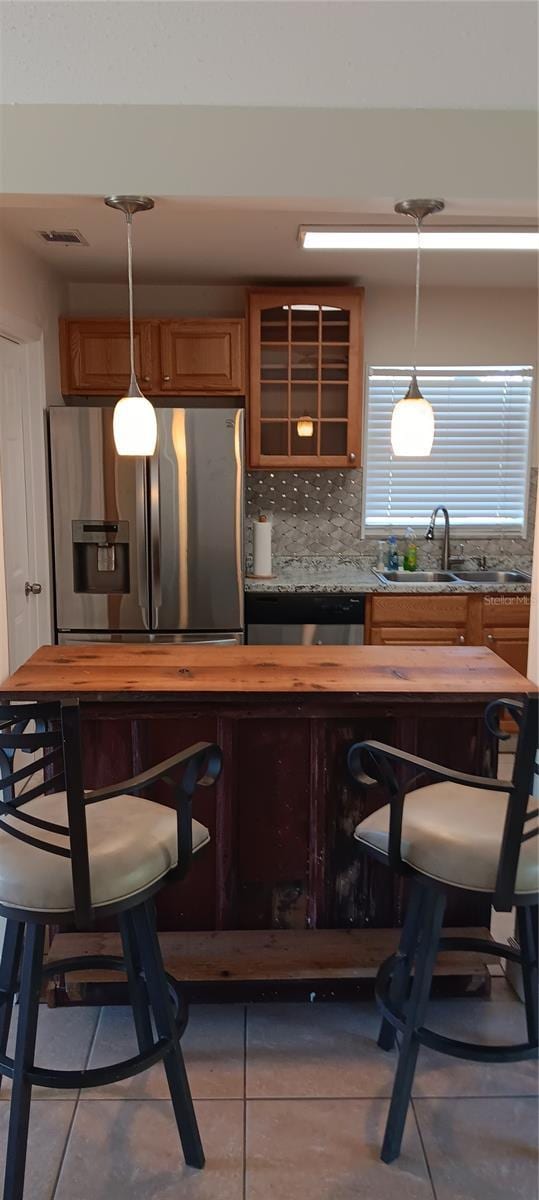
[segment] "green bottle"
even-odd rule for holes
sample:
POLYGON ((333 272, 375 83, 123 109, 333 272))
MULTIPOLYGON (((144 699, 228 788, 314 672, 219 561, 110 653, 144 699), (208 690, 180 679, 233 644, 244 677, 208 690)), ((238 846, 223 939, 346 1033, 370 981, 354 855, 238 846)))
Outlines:
POLYGON ((403 562, 403 569, 412 572, 416 570, 417 566, 417 546, 414 531, 411 527, 408 527, 405 532, 406 543, 405 544, 405 550, 403 562))

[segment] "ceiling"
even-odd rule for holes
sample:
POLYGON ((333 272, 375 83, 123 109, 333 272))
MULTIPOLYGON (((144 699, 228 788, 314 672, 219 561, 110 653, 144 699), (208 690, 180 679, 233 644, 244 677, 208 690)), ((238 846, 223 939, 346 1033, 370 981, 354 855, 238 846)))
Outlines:
MULTIPOLYGON (((299 224, 402 224, 403 220, 393 214, 393 201, 378 201, 376 206, 331 203, 331 208, 309 202, 190 201, 171 197, 157 198, 154 211, 136 216, 134 232, 136 281, 148 283, 257 283, 287 281, 353 282, 367 285, 412 285, 414 276, 413 254, 405 251, 304 251, 296 243, 299 224)), ((125 223, 123 217, 105 206, 101 197, 35 196, 2 196, 0 227, 69 282, 124 282, 126 269, 125 223), (89 246, 47 245, 35 236, 38 229, 78 229, 89 246)), ((535 287, 537 280, 536 255, 521 252, 449 253, 432 251, 423 255, 422 276, 425 285, 469 287, 535 287)), ((452 201, 443 216, 432 219, 439 225, 489 226, 531 224, 531 214, 524 205, 490 204, 487 212, 477 204, 452 201)))

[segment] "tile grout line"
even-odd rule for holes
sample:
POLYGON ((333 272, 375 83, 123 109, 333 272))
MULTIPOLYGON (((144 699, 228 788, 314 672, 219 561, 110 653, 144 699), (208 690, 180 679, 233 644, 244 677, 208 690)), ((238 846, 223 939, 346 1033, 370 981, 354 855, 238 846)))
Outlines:
POLYGON ((420 1124, 413 1097, 411 1097, 411 1105, 418 1134, 419 1139, 423 1154, 427 1171, 433 1194, 433 1200, 438 1200, 436 1188, 434 1182, 430 1165, 428 1158, 420 1124))
MULTIPOLYGON (((69 1124, 64 1145, 56 1175, 50 1195, 50 1200, 54 1200, 57 1194, 57 1190, 65 1161, 70 1140, 80 1101, 81 1090, 80 1087, 77 1091, 75 1103, 72 1115, 69 1124)), ((83 1065, 83 1070, 87 1069, 90 1061, 91 1055, 95 1045, 98 1030, 101 1020, 103 1012, 102 1005, 99 1009, 94 1029, 83 1065)))
POLYGON ((242 1191, 242 1200, 246 1200, 247 1176, 247 1018, 248 1010, 246 1004, 244 1010, 244 1050, 243 1073, 243 1138, 242 1191))

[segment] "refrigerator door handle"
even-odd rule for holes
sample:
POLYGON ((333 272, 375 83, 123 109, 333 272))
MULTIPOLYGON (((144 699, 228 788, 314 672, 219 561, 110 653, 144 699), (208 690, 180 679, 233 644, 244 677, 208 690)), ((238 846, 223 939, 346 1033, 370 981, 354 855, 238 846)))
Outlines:
POLYGON ((206 645, 215 646, 236 645, 241 644, 242 639, 241 635, 233 635, 214 638, 210 636, 198 639, 189 636, 182 639, 184 645, 206 645))
POLYGON ((157 453, 150 461, 150 548, 151 570, 151 600, 153 616, 152 626, 157 626, 157 611, 160 607, 162 602, 160 540, 160 497, 159 474, 159 458, 157 453))
POLYGON ((139 606, 141 610, 145 626, 149 629, 148 589, 147 536, 146 496, 146 483, 144 461, 138 460, 136 466, 136 542, 137 564, 137 597, 139 606))

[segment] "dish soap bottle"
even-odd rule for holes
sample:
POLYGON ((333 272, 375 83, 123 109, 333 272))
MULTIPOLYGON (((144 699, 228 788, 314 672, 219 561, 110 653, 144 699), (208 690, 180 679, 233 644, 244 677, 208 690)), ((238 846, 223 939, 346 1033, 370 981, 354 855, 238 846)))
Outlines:
POLYGON ((398 571, 399 567, 399 560, 397 544, 397 539, 395 535, 390 535, 387 540, 388 544, 388 570, 393 571, 398 571))
POLYGON ((411 527, 407 527, 405 534, 406 541, 403 565, 404 570, 411 571, 415 571, 417 567, 417 546, 414 531, 411 527))

